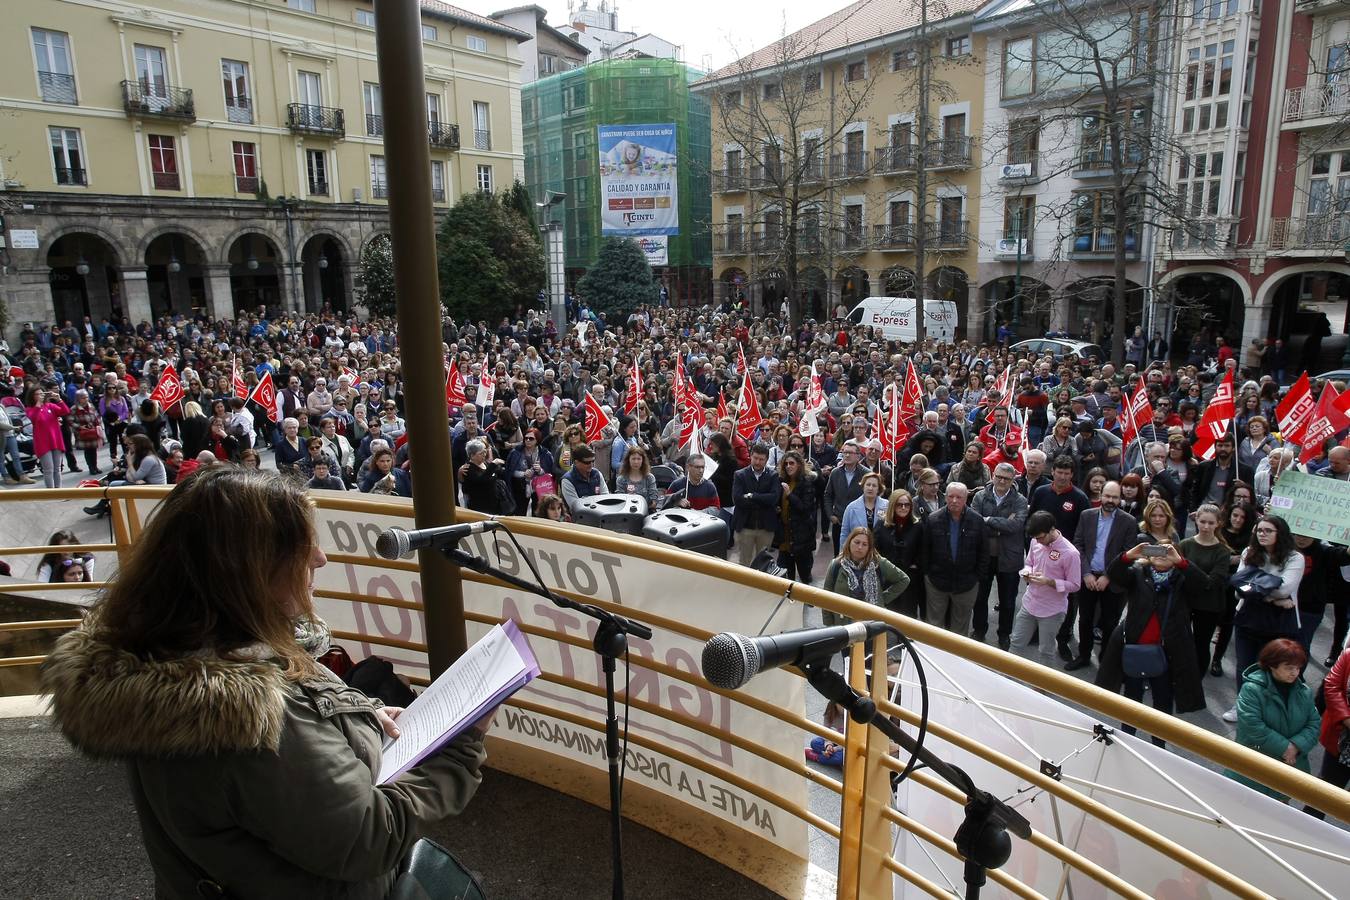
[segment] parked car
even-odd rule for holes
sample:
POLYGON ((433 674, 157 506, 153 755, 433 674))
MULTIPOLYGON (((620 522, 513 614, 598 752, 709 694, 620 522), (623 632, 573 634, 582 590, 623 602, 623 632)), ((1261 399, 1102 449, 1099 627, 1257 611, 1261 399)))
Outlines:
POLYGON ((1350 369, 1333 369, 1313 377, 1315 381, 1327 382, 1332 381, 1350 384, 1350 369))
POLYGON ((1066 357, 1102 360, 1107 359, 1107 355, 1100 345, 1082 341, 1060 338, 1040 338, 1021 341, 1012 345, 1010 349, 1015 352, 1038 356, 1049 353, 1057 360, 1066 357))

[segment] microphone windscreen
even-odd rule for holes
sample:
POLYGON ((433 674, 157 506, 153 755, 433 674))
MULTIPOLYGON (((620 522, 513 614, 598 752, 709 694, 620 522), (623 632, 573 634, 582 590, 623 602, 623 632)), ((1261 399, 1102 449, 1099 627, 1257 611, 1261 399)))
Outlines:
POLYGON ((720 633, 708 640, 703 650, 701 664, 703 676, 713 685, 725 689, 736 689, 744 685, 758 672, 760 665, 760 654, 757 646, 750 638, 732 633, 720 633))
POLYGON ((379 534, 376 539, 375 548, 377 554, 385 559, 396 560, 400 558, 409 551, 409 543, 406 531, 398 528, 391 528, 379 534))

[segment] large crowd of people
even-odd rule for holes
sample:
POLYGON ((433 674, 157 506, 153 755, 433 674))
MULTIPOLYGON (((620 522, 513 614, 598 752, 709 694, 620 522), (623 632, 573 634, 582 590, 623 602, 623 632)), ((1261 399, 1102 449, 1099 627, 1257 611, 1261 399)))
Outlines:
MULTIPOLYGON (((650 509, 677 506, 723 517, 740 563, 771 558, 793 579, 811 584, 828 542, 824 587, 1011 650, 1037 645, 1043 661, 1072 670, 1095 668, 1096 683, 1169 712, 1205 708, 1205 678, 1234 680, 1240 701, 1223 716, 1252 747, 1274 746, 1268 736, 1247 740, 1272 699, 1293 703, 1281 666, 1315 658, 1345 681, 1350 604, 1347 549, 1298 536, 1268 507, 1274 482, 1290 468, 1350 480, 1350 450, 1333 435, 1305 462, 1280 440, 1275 412, 1286 377, 1280 352, 1235 355, 1218 336, 1198 335, 1178 361, 1147 352, 1118 368, 1103 360, 1010 352, 1007 344, 901 345, 842 318, 797 326, 727 308, 641 309, 614 321, 579 306, 577 321, 560 330, 536 312, 487 323, 443 321, 446 364, 461 376, 466 402, 450 404, 452 457, 461 503, 480 512, 570 519, 586 498, 607 493, 641 494, 650 509), (1209 460, 1192 453, 1203 410, 1229 369, 1236 369, 1236 416, 1209 460), (888 446, 891 411, 912 372, 921 390, 898 445, 888 446), (1142 385, 1154 416, 1126 441, 1122 408, 1142 385), (1315 655, 1311 644, 1330 605, 1334 616, 1330 642, 1315 655), (602 410, 612 425, 588 439, 587 408, 602 410), (701 407, 703 426, 690 424, 689 401, 701 407), (677 368, 690 387, 677 398, 677 368)), ((393 320, 259 311, 229 323, 179 318, 129 327, 107 321, 28 326, 8 357, 0 404, 25 410, 43 484, 61 487, 63 470, 134 484, 174 483, 207 465, 273 466, 310 488, 413 496, 419 463, 409 438, 393 320), (170 363, 186 394, 163 408, 150 395, 170 363), (276 407, 266 410, 253 399, 264 377, 276 386, 276 407)), ((1350 732, 1350 707, 1342 695, 1327 707, 1338 720, 1319 737, 1326 748, 1350 732)), ((1275 756, 1307 768, 1306 724, 1275 756)), ((7 433, 7 484, 33 481, 7 433)), ((1344 787, 1350 768, 1329 751, 1323 775, 1344 787)))

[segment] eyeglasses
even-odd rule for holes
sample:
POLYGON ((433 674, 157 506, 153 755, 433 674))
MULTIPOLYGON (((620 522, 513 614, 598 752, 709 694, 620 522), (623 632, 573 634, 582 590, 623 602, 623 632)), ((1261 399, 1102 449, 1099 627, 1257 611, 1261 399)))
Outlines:
POLYGON ((527 436, 524 438, 524 442, 531 443, 537 442, 536 441, 536 439, 532 437, 527 436))
POLYGON ((1263 534, 1273 534, 1277 533, 1277 529, 1273 527, 1258 527, 1254 529, 1254 533, 1263 534))
POLYGON ((921 482, 922 485, 927 486, 936 486, 940 483, 939 480, 926 480, 921 482))
POLYGON ((906 500, 896 501, 895 506, 898 507, 912 507, 912 502, 906 500))

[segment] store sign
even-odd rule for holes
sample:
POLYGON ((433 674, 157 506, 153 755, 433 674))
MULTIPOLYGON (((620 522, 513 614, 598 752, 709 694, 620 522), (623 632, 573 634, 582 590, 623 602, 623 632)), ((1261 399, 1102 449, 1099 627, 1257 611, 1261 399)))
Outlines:
POLYGON ((39 249, 39 243, 38 234, 35 229, 11 229, 9 245, 11 249, 29 249, 34 250, 39 249))

